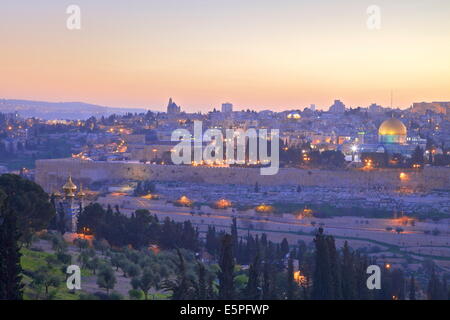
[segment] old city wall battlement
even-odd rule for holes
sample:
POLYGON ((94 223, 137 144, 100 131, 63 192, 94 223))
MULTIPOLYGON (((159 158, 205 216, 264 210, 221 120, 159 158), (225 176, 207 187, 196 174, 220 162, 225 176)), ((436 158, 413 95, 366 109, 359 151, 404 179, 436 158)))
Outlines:
POLYGON ((275 176, 262 176, 259 169, 253 168, 202 167, 167 165, 153 165, 140 163, 122 162, 104 162, 86 161, 75 159, 36 160, 36 181, 49 193, 60 188, 70 174, 76 183, 82 183, 86 185, 95 182, 115 183, 128 180, 146 180, 177 181, 218 184, 243 184, 252 185, 256 183, 263 185, 281 185, 285 184, 307 186, 355 188, 382 188, 390 190, 396 190, 402 187, 425 191, 450 187, 450 168, 440 167, 427 167, 422 170, 402 169, 382 169, 366 171, 357 169, 341 170, 332 170, 281 168, 275 176), (400 172, 404 173, 401 180, 400 172))

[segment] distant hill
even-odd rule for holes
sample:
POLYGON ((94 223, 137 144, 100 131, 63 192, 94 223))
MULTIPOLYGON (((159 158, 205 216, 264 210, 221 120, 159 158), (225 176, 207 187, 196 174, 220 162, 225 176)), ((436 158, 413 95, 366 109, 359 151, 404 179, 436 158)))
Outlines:
POLYGON ((0 112, 5 113, 17 112, 21 117, 35 117, 45 119, 52 119, 83 120, 93 116, 99 117, 113 114, 138 113, 147 112, 147 109, 142 108, 119 108, 103 106, 79 102, 51 102, 24 100, 0 99, 0 112))

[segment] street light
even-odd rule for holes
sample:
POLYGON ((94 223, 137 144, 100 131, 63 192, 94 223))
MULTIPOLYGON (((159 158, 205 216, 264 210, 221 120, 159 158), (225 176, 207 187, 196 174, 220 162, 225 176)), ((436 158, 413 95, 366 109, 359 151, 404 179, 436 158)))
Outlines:
POLYGON ((355 154, 358 149, 359 148, 355 145, 354 144, 351 148, 352 152, 352 162, 356 161, 355 160, 355 154))

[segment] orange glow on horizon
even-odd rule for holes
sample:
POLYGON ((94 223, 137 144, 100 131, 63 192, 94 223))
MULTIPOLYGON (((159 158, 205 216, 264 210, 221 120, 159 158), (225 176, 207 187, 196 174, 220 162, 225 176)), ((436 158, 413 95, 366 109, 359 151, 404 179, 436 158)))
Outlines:
POLYGON ((415 0, 408 6, 385 3, 382 12, 389 17, 378 32, 372 32, 365 27, 365 8, 354 1, 347 1, 343 4, 329 2, 325 11, 322 5, 312 2, 307 5, 290 0, 286 9, 275 2, 262 4, 258 15, 254 15, 254 3, 245 1, 228 5, 213 4, 206 6, 181 5, 175 11, 169 2, 160 1, 152 2, 143 1, 126 7, 119 3, 110 3, 107 11, 101 6, 93 6, 82 0, 80 6, 89 13, 90 20, 82 19, 82 30, 69 32, 64 25, 64 10, 54 4, 22 6, 13 2, 6 4, 6 14, 0 23, 5 31, 2 35, 5 44, 0 52, 2 71, 0 81, 3 97, 10 98, 52 101, 79 101, 116 107, 140 107, 163 111, 171 95, 186 111, 206 111, 230 99, 238 109, 252 108, 256 110, 271 109, 279 111, 315 103, 319 109, 327 109, 339 97, 348 107, 367 106, 374 102, 390 106, 390 89, 394 90, 394 107, 407 108, 414 102, 449 100, 448 89, 450 85, 450 52, 449 21, 444 14, 448 12, 450 5, 444 1, 438 4, 415 0))

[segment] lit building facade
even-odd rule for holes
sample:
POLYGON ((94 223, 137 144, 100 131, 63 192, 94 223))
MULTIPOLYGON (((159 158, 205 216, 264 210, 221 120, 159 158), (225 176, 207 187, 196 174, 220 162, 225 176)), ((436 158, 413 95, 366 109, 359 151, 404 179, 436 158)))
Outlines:
POLYGON ((57 214, 58 225, 63 225, 66 232, 77 232, 77 228, 78 216, 84 208, 84 199, 86 195, 81 186, 79 191, 77 192, 78 187, 73 183, 71 176, 70 175, 67 181, 62 188, 63 193, 57 192, 59 191, 53 193, 57 214))
POLYGON ((391 118, 382 122, 378 130, 378 143, 363 144, 357 149, 362 153, 368 153, 372 152, 383 153, 387 153, 391 155, 398 154, 406 157, 410 157, 417 146, 424 147, 419 143, 412 143, 408 136, 407 128, 401 120, 393 118, 391 118))

